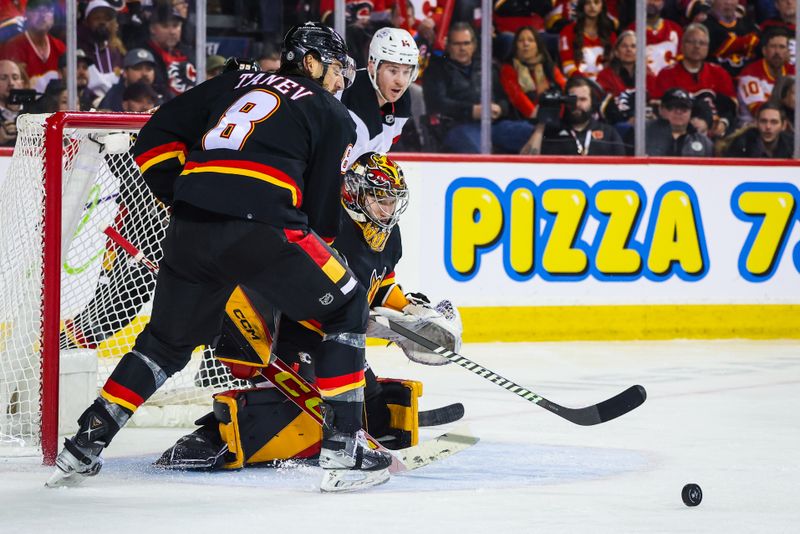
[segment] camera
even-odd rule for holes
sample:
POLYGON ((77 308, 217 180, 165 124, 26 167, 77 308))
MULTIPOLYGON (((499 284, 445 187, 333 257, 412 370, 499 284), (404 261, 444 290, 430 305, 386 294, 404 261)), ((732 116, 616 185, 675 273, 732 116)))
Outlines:
POLYGON ((552 88, 543 92, 539 97, 539 108, 537 114, 538 123, 547 126, 560 124, 564 106, 570 107, 574 107, 577 101, 577 97, 573 95, 565 95, 557 88, 552 88))
POLYGON ((24 105, 33 103, 39 95, 34 89, 12 89, 9 93, 8 103, 14 105, 24 105))

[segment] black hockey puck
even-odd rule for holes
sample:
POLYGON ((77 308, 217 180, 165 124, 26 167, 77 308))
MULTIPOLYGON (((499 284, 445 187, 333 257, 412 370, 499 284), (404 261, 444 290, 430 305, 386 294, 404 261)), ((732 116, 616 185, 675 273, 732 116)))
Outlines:
POLYGON ((683 501, 686 506, 693 507, 697 506, 701 503, 702 499, 702 491, 699 485, 694 483, 689 483, 684 486, 682 490, 682 497, 683 501))

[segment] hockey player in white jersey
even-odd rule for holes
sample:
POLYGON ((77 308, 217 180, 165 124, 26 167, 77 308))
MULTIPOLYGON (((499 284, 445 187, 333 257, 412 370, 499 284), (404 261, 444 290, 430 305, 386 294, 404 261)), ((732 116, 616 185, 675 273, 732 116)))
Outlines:
POLYGON ((417 77, 419 69, 419 50, 413 38, 406 30, 386 27, 377 31, 370 42, 368 66, 366 70, 359 71, 352 86, 344 92, 341 99, 349 111, 356 125, 357 140, 350 155, 349 161, 350 165, 360 156, 367 152, 387 153, 399 138, 405 125, 411 117, 411 100, 408 89, 417 77))

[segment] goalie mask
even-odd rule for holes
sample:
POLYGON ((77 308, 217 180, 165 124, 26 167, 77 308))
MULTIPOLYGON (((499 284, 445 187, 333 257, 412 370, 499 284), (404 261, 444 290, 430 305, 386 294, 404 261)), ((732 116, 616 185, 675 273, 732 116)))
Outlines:
POLYGON ((365 241, 375 251, 379 252, 383 250, 393 228, 408 205, 409 192, 401 169, 395 162, 385 155, 369 151, 358 158, 345 175, 342 196, 342 201, 347 212, 353 220, 362 230, 365 241))

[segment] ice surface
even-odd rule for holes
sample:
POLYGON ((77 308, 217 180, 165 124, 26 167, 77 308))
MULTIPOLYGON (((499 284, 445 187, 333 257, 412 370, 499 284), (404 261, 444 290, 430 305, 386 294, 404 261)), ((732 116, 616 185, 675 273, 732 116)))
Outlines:
MULTIPOLYGON (((80 488, 49 490, 42 487, 50 471, 31 458, 0 459, 0 533, 55 532, 151 533, 328 532, 434 532, 438 533, 573 532, 693 532, 796 532, 800 530, 800 341, 728 341, 502 344, 465 345, 462 354, 564 406, 595 404, 638 382, 648 389, 646 404, 617 420, 593 427, 578 427, 456 366, 426 367, 408 362, 396 348, 369 348, 369 360, 379 375, 420 379, 424 382, 423 409, 463 401, 470 431, 482 439, 476 446, 444 461, 393 479, 387 484, 358 494, 323 495, 318 492, 320 473, 317 468, 255 469, 223 473, 163 473, 149 464, 186 429, 123 429, 107 452, 103 472, 80 488), (681 489, 688 481, 701 484, 705 498, 699 508, 686 508, 680 499, 681 489)), ((459 423, 424 432, 429 436, 459 427, 459 423)))

